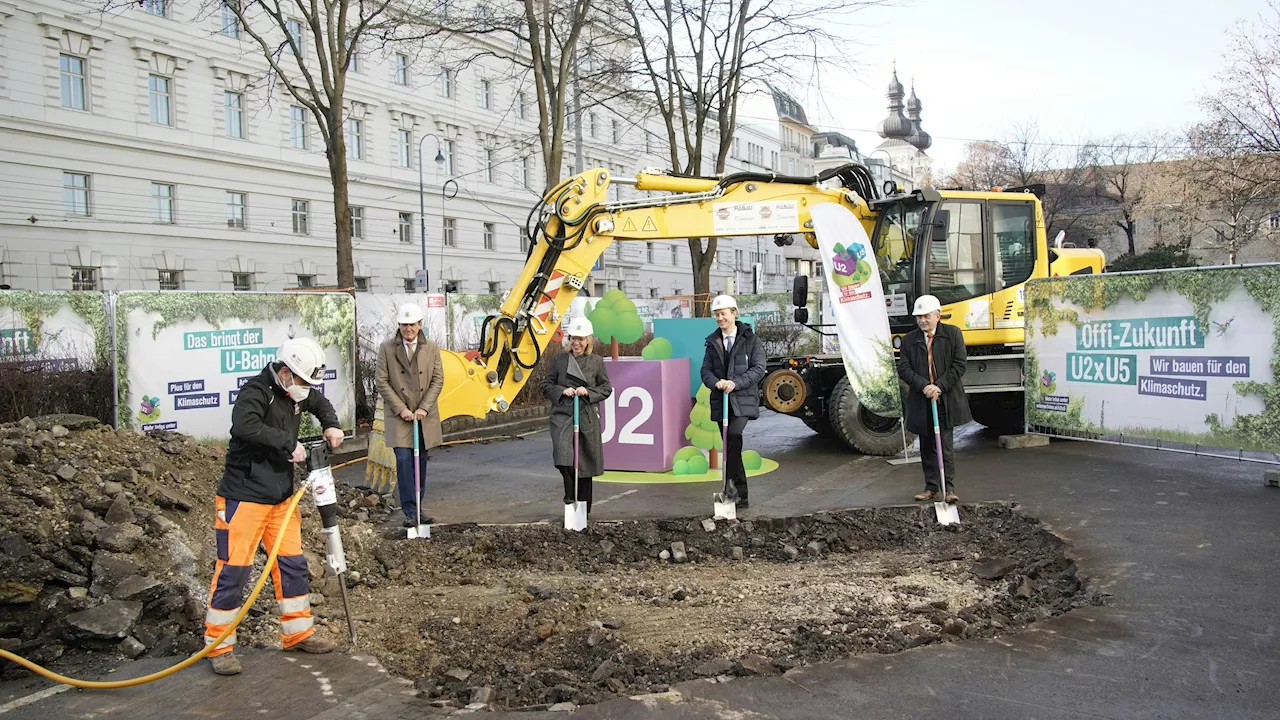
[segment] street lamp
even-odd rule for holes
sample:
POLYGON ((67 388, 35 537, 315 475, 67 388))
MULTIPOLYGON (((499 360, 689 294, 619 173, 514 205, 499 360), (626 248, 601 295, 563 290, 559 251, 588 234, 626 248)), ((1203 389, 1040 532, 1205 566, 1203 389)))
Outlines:
MULTIPOLYGON (((425 133, 419 140, 417 152, 419 175, 420 217, 420 236, 422 261, 420 266, 423 272, 427 272, 427 256, 425 222, 425 192, 422 153, 422 142, 429 137, 435 139, 437 143, 437 153, 435 160, 437 165, 443 167, 445 160, 442 151, 440 138, 432 133, 425 133)), ((424 283, 424 288, 429 289, 429 282, 424 283)))

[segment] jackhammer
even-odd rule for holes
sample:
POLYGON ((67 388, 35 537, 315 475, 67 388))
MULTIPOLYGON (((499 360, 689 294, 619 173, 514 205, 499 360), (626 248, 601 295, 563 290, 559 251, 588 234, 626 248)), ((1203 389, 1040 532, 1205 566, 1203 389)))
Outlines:
POLYGON ((329 572, 336 576, 341 592, 341 596, 353 649, 357 644, 357 635, 353 618, 350 611, 344 575, 347 568, 338 520, 337 494, 330 465, 326 442, 308 446, 307 465, 308 474, 306 484, 311 487, 314 503, 320 512, 323 532, 327 540, 325 564, 329 572))

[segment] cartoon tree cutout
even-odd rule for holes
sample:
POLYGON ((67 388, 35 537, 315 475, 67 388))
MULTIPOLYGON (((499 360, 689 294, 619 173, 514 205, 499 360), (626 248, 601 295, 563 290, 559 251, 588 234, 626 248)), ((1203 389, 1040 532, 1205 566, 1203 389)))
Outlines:
POLYGON ((722 439, 720 426, 711 418, 710 391, 705 385, 699 388, 696 397, 696 402, 689 415, 690 422, 685 431, 685 436, 694 447, 709 451, 709 468, 719 468, 718 450, 722 449, 722 439))
POLYGON ((628 298, 621 290, 615 289, 605 293, 588 315, 593 327, 595 335, 611 345, 611 357, 616 361, 619 356, 619 343, 634 343, 644 334, 644 324, 633 301, 628 298))
POLYGON ((658 337, 654 337, 646 346, 642 351, 641 355, 643 359, 650 360, 666 360, 671 359, 674 351, 671 342, 665 338, 658 337))

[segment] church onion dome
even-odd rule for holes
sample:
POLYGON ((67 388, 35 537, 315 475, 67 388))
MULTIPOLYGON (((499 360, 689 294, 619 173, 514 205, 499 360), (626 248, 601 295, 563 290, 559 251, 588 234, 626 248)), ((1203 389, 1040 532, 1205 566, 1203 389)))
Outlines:
POLYGON ((907 102, 907 113, 913 131, 905 140, 921 151, 927 150, 932 144, 932 137, 922 129, 920 116, 922 105, 917 96, 913 85, 910 96, 907 102))
POLYGON ((910 136, 913 131, 912 122, 903 114, 903 105, 904 89, 897 76, 895 67, 887 92, 889 115, 880 123, 879 132, 880 136, 887 139, 904 139, 910 136))

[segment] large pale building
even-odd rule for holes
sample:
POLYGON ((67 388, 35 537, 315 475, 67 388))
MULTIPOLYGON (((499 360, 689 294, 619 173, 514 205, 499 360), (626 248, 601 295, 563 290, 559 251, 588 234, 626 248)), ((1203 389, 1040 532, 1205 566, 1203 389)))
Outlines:
MULTIPOLYGON (((313 117, 293 102, 285 87, 270 81, 265 60, 230 13, 206 2, 149 0, 113 14, 99 14, 92 3, 63 0, 0 0, 0 283, 20 289, 276 290, 336 283, 332 196, 323 145, 313 117)), ((522 227, 544 184, 532 84, 510 59, 511 44, 482 38, 489 56, 460 66, 393 47, 366 50, 349 74, 345 105, 356 288, 376 292, 412 292, 425 245, 432 290, 448 280, 462 293, 501 293, 509 290, 526 257, 522 227), (426 191, 419 195, 419 149, 426 191)), ((583 162, 622 174, 668 165, 660 121, 642 107, 597 105, 582 112, 583 162)), ((618 287, 634 297, 663 297, 693 292, 686 242, 623 243, 606 252, 587 289, 595 294, 618 287)), ((755 125, 771 127, 768 154, 734 158, 730 167, 783 170, 784 163, 812 173, 810 129, 798 104, 770 92, 768 117, 755 125)), ((715 292, 736 274, 738 291, 749 288, 754 261, 764 268, 764 291, 782 290, 799 260, 766 242, 756 256, 749 240, 735 240, 721 251, 711 276, 715 292), (738 249, 750 254, 751 261, 736 262, 738 249)), ((618 187, 618 198, 634 197, 634 189, 618 187)), ((564 162, 571 168, 575 160, 571 142, 564 162)))

